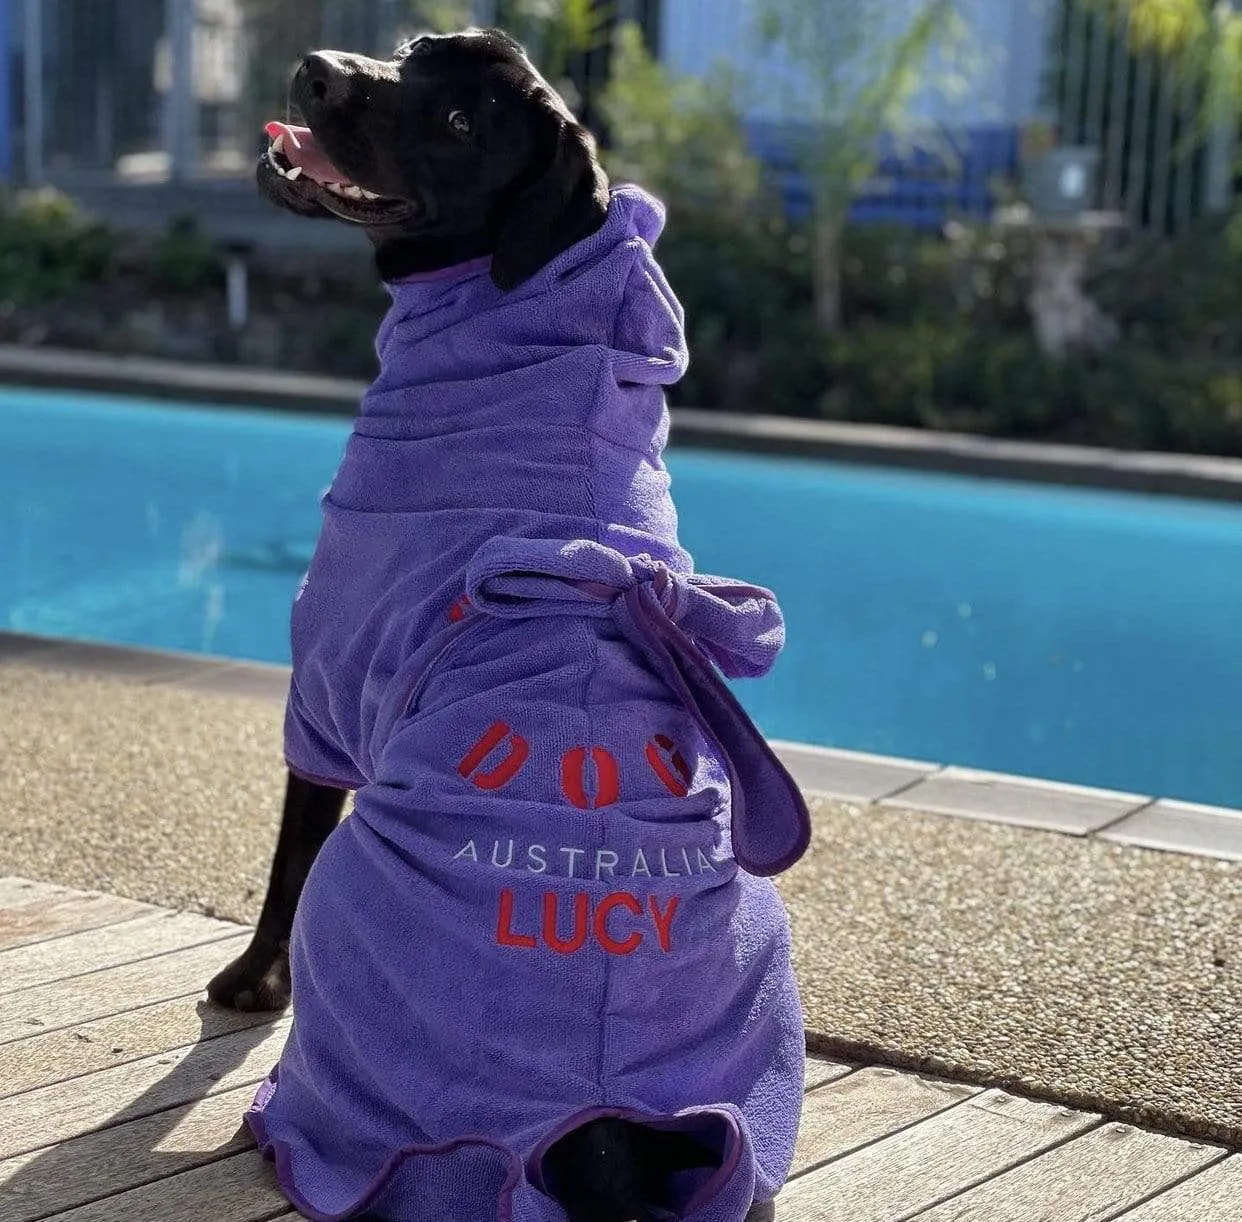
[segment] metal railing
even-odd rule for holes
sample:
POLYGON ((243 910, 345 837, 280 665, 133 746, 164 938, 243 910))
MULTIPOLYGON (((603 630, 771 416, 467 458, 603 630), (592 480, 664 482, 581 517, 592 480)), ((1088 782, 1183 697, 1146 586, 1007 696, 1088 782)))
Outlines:
MULTIPOLYGON (((1237 117, 1205 122, 1205 78, 1153 52, 1132 53, 1123 11, 1108 14, 1082 0, 1059 0, 1052 31, 1052 71, 1049 77, 1049 91, 1060 143, 1091 147, 1099 151, 1098 207, 1124 213, 1133 227, 1151 232, 1178 233, 1203 213, 1227 211, 1236 195, 1234 168, 1238 126, 1237 117)), ((1201 0, 1207 8, 1217 0, 1201 0)))
MULTIPOLYGON (((0 88, 0 177, 37 184, 50 178, 112 176, 131 181, 175 181, 245 172, 261 144, 261 120, 283 112, 290 71, 298 53, 324 45, 387 55, 402 37, 428 26, 431 13, 450 10, 463 22, 492 23, 504 16, 505 0, 458 0, 453 6, 415 0, 0 0, 0 72, 17 71, 21 87, 0 88)), ((607 73, 607 45, 578 56, 570 71, 582 95, 589 98, 607 73)), ((655 42, 658 0, 613 0, 608 9, 615 19, 640 19, 655 42)))
MULTIPOLYGON (((0 0, 0 71, 9 87, 0 91, 0 175, 33 184, 68 173, 156 181, 243 172, 260 143, 259 119, 282 110, 289 71, 298 52, 320 46, 338 46, 386 54, 417 18, 417 7, 406 0, 0 0), (7 81, 8 70, 16 71, 20 83, 7 81)), ((487 3, 461 6, 486 16, 487 3)))

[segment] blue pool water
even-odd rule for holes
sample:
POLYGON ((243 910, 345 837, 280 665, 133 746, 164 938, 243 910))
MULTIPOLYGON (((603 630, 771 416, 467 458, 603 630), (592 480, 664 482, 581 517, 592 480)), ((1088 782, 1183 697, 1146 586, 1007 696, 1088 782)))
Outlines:
MULTIPOLYGON (((685 540, 700 569, 768 584, 779 593, 787 617, 790 643, 774 674, 735 687, 761 726, 772 736, 1231 805, 1242 804, 1242 507, 854 468, 814 462, 674 450, 669 457, 685 540)), ((50 635, 183 649, 287 662, 287 612, 319 527, 318 497, 332 477, 349 429, 345 421, 129 402, 112 398, 0 390, 0 627, 50 635)))

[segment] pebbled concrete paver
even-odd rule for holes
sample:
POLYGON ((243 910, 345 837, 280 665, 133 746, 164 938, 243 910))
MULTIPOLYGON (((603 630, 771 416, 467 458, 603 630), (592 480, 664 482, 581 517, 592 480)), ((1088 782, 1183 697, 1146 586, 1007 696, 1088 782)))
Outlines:
POLYGON ((903 1066, 1001 1087, 1169 1131, 1242 1145, 1242 865, 1023 829, 876 807, 867 808, 816 801, 812 852, 784 880, 813 1048, 835 1056, 867 1055, 903 1066))
MULTIPOLYGON (((779 882, 791 912, 810 1043, 822 1053, 879 1060, 1039 1096, 1166 1130, 1242 1146, 1242 864, 905 810, 816 800, 813 850, 779 882)), ((252 698, 90 673, 61 673, 18 656, 0 666, 0 875, 15 874, 245 921, 256 919, 274 845, 282 786, 279 703, 264 695, 252 698)))

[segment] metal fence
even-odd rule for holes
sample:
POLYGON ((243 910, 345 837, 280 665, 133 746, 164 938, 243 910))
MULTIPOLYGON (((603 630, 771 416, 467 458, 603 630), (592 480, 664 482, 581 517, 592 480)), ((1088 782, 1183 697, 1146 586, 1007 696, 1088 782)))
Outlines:
MULTIPOLYGON (((1111 13, 1080 0, 1059 0, 1050 33, 1053 51, 1048 86, 1060 143, 1090 147, 1099 152, 1098 207, 1125 213, 1133 226, 1146 231, 1175 233, 1185 229, 1198 215, 1228 210, 1236 194, 1235 165, 1237 117, 1205 122, 1205 76, 1153 51, 1137 55, 1131 52, 1124 9, 1111 13)), ((1217 0, 1201 0, 1207 10, 1217 0)))
POLYGON ((9 0, 7 61, 21 85, 9 143, 10 160, 28 183, 64 171, 122 173, 141 177, 167 173, 172 155, 197 157, 201 147, 209 159, 230 151, 236 140, 236 110, 242 91, 241 8, 232 0, 24 0, 9 0))
MULTIPOLYGON (((105 174, 136 180, 231 174, 246 169, 258 144, 257 118, 280 110, 296 50, 339 45, 378 54, 390 52, 400 33, 418 23, 418 6, 406 0, 0 0, 0 69, 8 83, 0 113, 0 173, 34 184, 48 178, 105 174)), ((466 17, 486 16, 488 3, 465 0, 458 6, 466 17)))
MULTIPOLYGON (((377 55, 388 54, 401 38, 450 13, 454 19, 481 24, 507 20, 507 0, 459 0, 448 4, 413 0, 0 0, 0 73, 7 72, 9 86, 0 105, 0 175, 32 183, 107 175, 137 182, 244 173, 259 146, 262 119, 282 112, 290 73, 297 53, 320 46, 343 47, 377 55)), ((564 68, 587 112, 608 74, 609 39, 577 55, 564 68)), ((637 19, 655 40, 659 0, 623 0, 607 5, 610 21, 637 19)), ((530 46, 533 57, 540 59, 540 46, 530 46)))

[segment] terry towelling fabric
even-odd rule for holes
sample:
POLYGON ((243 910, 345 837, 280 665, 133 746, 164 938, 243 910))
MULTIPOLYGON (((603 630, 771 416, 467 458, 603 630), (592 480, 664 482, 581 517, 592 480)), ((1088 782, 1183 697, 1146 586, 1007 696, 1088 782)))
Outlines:
POLYGON ((494 289, 484 261, 391 285, 393 305, 378 337, 382 373, 368 393, 324 507, 322 536, 293 612, 294 673, 285 728, 288 763, 298 773, 357 791, 355 808, 320 853, 301 899, 291 948, 295 1022, 286 1050, 247 1117, 291 1200, 311 1219, 344 1219, 365 1210, 401 1222, 564 1222, 543 1172, 543 1154, 558 1137, 597 1116, 616 1115, 695 1134, 717 1163, 669 1185, 668 1215, 697 1222, 739 1222, 753 1200, 771 1198, 789 1172, 801 1095, 803 1037, 784 910, 767 876, 791 865, 807 846, 807 813, 796 789, 719 677, 763 674, 781 649, 784 624, 769 591, 696 573, 681 546, 662 453, 669 429, 663 391, 686 367, 681 311, 650 252, 664 221, 659 205, 636 188, 618 188, 605 226, 509 295, 494 289))

